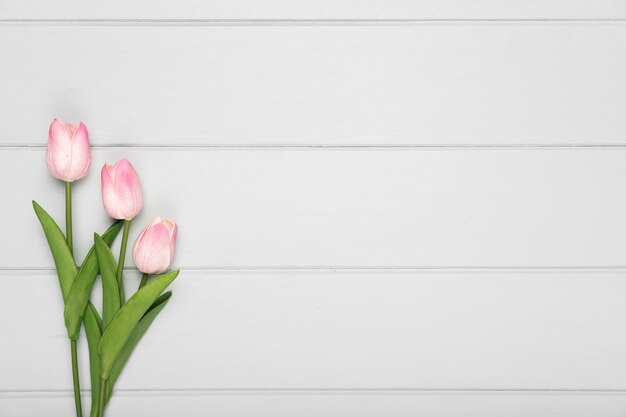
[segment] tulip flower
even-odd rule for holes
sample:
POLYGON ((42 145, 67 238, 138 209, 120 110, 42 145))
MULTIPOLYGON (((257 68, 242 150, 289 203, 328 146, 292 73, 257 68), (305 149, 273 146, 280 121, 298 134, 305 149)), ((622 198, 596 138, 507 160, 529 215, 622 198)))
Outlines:
MULTIPOLYGON (((73 255, 72 210, 72 203, 71 182, 82 178, 87 174, 90 164, 90 149, 87 128, 81 121, 78 125, 62 122, 55 118, 49 128, 48 144, 46 157, 47 167, 50 173, 55 177, 65 182, 65 206, 66 228, 65 239, 71 255, 73 255)), ((82 417, 77 347, 77 340, 70 337, 75 404, 77 417, 82 417)))
POLYGON ((102 189, 102 199, 105 210, 109 216, 115 219, 131 220, 138 214, 142 207, 143 202, 141 188, 138 174, 128 160, 122 159, 113 165, 105 164, 102 169, 101 173, 102 189))
POLYGON ((142 210, 143 200, 139 177, 128 160, 122 159, 113 165, 105 164, 101 171, 101 186, 103 205, 106 213, 117 221, 101 235, 94 233, 94 244, 82 262, 76 262, 72 247, 72 183, 86 175, 90 164, 90 153, 87 129, 83 123, 76 125, 54 119, 49 129, 49 142, 46 156, 48 169, 52 175, 65 182, 65 234, 54 219, 36 202, 32 202, 35 213, 41 224, 53 258, 64 302, 63 315, 71 349, 71 361, 76 417, 83 417, 79 372, 78 341, 83 328, 89 347, 91 390, 91 417, 103 417, 121 371, 139 341, 172 296, 171 291, 163 292, 179 275, 179 270, 167 270, 173 261, 176 247, 177 225, 172 218, 154 218, 142 231, 133 247, 133 258, 143 275, 139 288, 127 301, 123 276, 131 220, 142 210), (101 274, 102 294, 102 314, 90 301, 91 290, 98 274, 101 274), (111 244, 123 229, 118 261, 111 252, 111 244), (159 274, 146 286, 150 274, 159 274))
POLYGON ((124 293, 122 277, 131 220, 138 214, 142 207, 143 202, 139 176, 133 167, 127 159, 121 159, 113 165, 105 164, 102 169, 101 173, 102 199, 105 210, 110 217, 124 220, 124 227, 117 272, 116 277, 121 299, 124 300, 124 293))
POLYGON ((71 182, 82 178, 87 174, 90 164, 90 152, 87 128, 82 122, 78 125, 61 122, 55 118, 49 128, 49 139, 47 151, 47 166, 49 171, 54 177, 67 182, 71 182))
POLYGON ((178 227, 173 219, 157 217, 150 221, 140 234, 136 240, 133 249, 133 258, 136 265, 139 270, 144 273, 143 284, 147 279, 147 275, 152 274, 159 274, 168 269, 174 259, 176 244, 176 239, 178 227))

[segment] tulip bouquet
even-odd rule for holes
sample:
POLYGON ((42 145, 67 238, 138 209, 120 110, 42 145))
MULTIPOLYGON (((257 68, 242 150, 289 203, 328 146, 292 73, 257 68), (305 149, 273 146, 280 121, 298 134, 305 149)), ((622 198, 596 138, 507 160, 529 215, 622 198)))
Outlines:
POLYGON ((64 123, 55 119, 50 126, 47 153, 47 168, 53 176, 65 182, 65 234, 47 212, 33 200, 33 207, 42 227, 53 257, 64 303, 64 319, 70 344, 76 415, 82 417, 82 408, 79 378, 77 344, 83 325, 88 345, 91 382, 91 417, 101 417, 112 395, 115 384, 135 347, 171 297, 171 292, 163 293, 178 275, 178 270, 167 272, 175 253, 177 225, 171 218, 156 218, 150 221, 137 238, 132 251, 135 264, 143 274, 135 293, 127 299, 123 279, 124 266, 131 221, 141 210, 143 203, 139 177, 130 162, 124 158, 112 165, 104 164, 101 173, 103 206, 107 214, 116 221, 101 235, 95 233, 93 245, 79 267, 73 255, 72 205, 72 183, 86 176, 90 165, 90 151, 87 128, 83 123, 76 125, 64 123), (102 278, 102 307, 101 314, 90 300, 91 291, 98 275, 102 278), (117 261, 109 248, 121 230, 123 239, 117 261))

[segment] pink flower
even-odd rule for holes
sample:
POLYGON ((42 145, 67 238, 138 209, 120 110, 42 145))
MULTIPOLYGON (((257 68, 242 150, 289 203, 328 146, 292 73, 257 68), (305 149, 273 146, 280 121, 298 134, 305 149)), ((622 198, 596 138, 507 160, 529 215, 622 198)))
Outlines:
POLYGON ((113 165, 105 164, 102 169, 101 173, 103 206, 108 215, 112 218, 130 220, 138 214, 142 207, 142 193, 138 174, 128 160, 122 159, 113 165))
POLYGON ((47 151, 47 166, 50 173, 55 177, 61 180, 70 182, 82 178, 86 175, 90 165, 90 152, 87 128, 82 122, 78 125, 65 123, 55 119, 49 127, 49 139, 47 151))
POLYGON ((164 272, 170 265, 174 258, 175 252, 177 231, 178 227, 173 219, 157 217, 150 221, 140 234, 135 242, 133 249, 133 256, 135 264, 140 271, 149 274, 158 274, 164 272))

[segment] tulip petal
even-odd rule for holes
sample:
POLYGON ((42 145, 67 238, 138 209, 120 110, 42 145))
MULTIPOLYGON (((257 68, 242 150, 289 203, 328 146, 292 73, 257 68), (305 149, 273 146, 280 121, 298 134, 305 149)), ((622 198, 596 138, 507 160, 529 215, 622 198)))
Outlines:
POLYGON ((170 264, 173 263, 174 257, 175 257, 176 247, 176 241, 178 228, 177 224, 174 223, 174 227, 171 233, 170 238, 170 264))
POLYGON ((146 273, 155 274, 161 273, 169 267, 170 261, 170 233, 167 227, 161 223, 146 228, 142 238, 137 240, 133 252, 133 257, 139 270, 146 273))
POLYGON ((49 138, 61 139, 68 143, 70 142, 72 136, 72 132, 69 125, 55 118, 49 128, 49 138))
POLYGON ((82 122, 78 125, 68 124, 58 120, 54 119, 49 129, 49 139, 46 158, 48 168, 51 174, 61 180, 70 182, 84 177, 87 173, 90 163, 90 153, 88 137, 88 133, 86 127, 82 122))
POLYGON ((142 198, 138 175, 130 163, 126 159, 122 159, 118 165, 114 181, 115 185, 114 186, 118 191, 118 195, 120 200, 127 203, 121 206, 121 211, 125 214, 125 218, 132 218, 140 211, 142 204, 142 198))
POLYGON ((72 156, 71 141, 71 135, 65 124, 55 118, 49 129, 49 139, 46 157, 48 169, 53 176, 62 180, 67 180, 71 163, 72 156))
POLYGON ((105 165, 102 172, 102 192, 103 202, 105 209, 110 216, 117 219, 124 219, 129 220, 135 217, 142 208, 142 197, 141 188, 138 175, 130 163, 126 159, 122 159, 114 164, 113 166, 105 165))
POLYGON ((150 221, 146 227, 142 230, 137 238, 134 246, 133 253, 137 250, 139 243, 143 240, 145 235, 148 231, 150 229, 157 224, 161 222, 161 218, 157 216, 150 221))
MULTIPOLYGON (((74 124, 70 123, 66 123, 66 127, 70 135, 70 136, 74 136, 75 132, 78 130, 79 126, 79 125, 74 124)), ((82 124, 82 123, 83 122, 79 123, 82 124)))
POLYGON ((74 134, 71 141, 71 161, 69 169, 69 175, 74 181, 84 177, 87 173, 90 165, 90 150, 87 129, 85 125, 81 122, 74 134))
POLYGON ((116 195, 113 188, 113 180, 111 176, 111 171, 112 167, 106 164, 102 167, 101 174, 102 196, 103 205, 106 211, 110 217, 117 219, 123 219, 117 215, 117 208, 118 204, 116 195))
POLYGON ((105 187, 111 187, 113 183, 113 181, 110 172, 111 167, 109 166, 110 165, 104 164, 101 171, 101 176, 102 186, 105 187))

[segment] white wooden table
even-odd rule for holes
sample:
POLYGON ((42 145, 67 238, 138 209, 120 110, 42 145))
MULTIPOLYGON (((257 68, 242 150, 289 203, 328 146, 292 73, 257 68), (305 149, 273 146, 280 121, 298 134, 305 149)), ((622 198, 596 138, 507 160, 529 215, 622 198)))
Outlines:
MULTIPOLYGON (((104 162, 128 156, 142 176, 146 203, 132 233, 154 215, 175 216, 180 226, 177 264, 183 271, 173 287, 175 297, 141 344, 120 380, 108 413, 111 417, 230 416, 624 416, 626 408, 626 0, 580 1, 345 0, 152 1, 4 1, 0 2, 0 211, 3 220, 0 256, 0 417, 67 416, 72 414, 71 379, 60 295, 51 259, 29 203, 33 198, 62 220, 62 185, 47 175, 44 159, 48 125, 54 117, 87 123, 93 148, 93 171, 75 187, 75 244, 80 259, 86 253, 94 230, 102 230, 108 222, 101 208, 98 171, 104 162)), ((82 339, 83 387, 88 390, 86 342, 82 339)), ((139 279, 130 269, 127 280, 139 279)))

